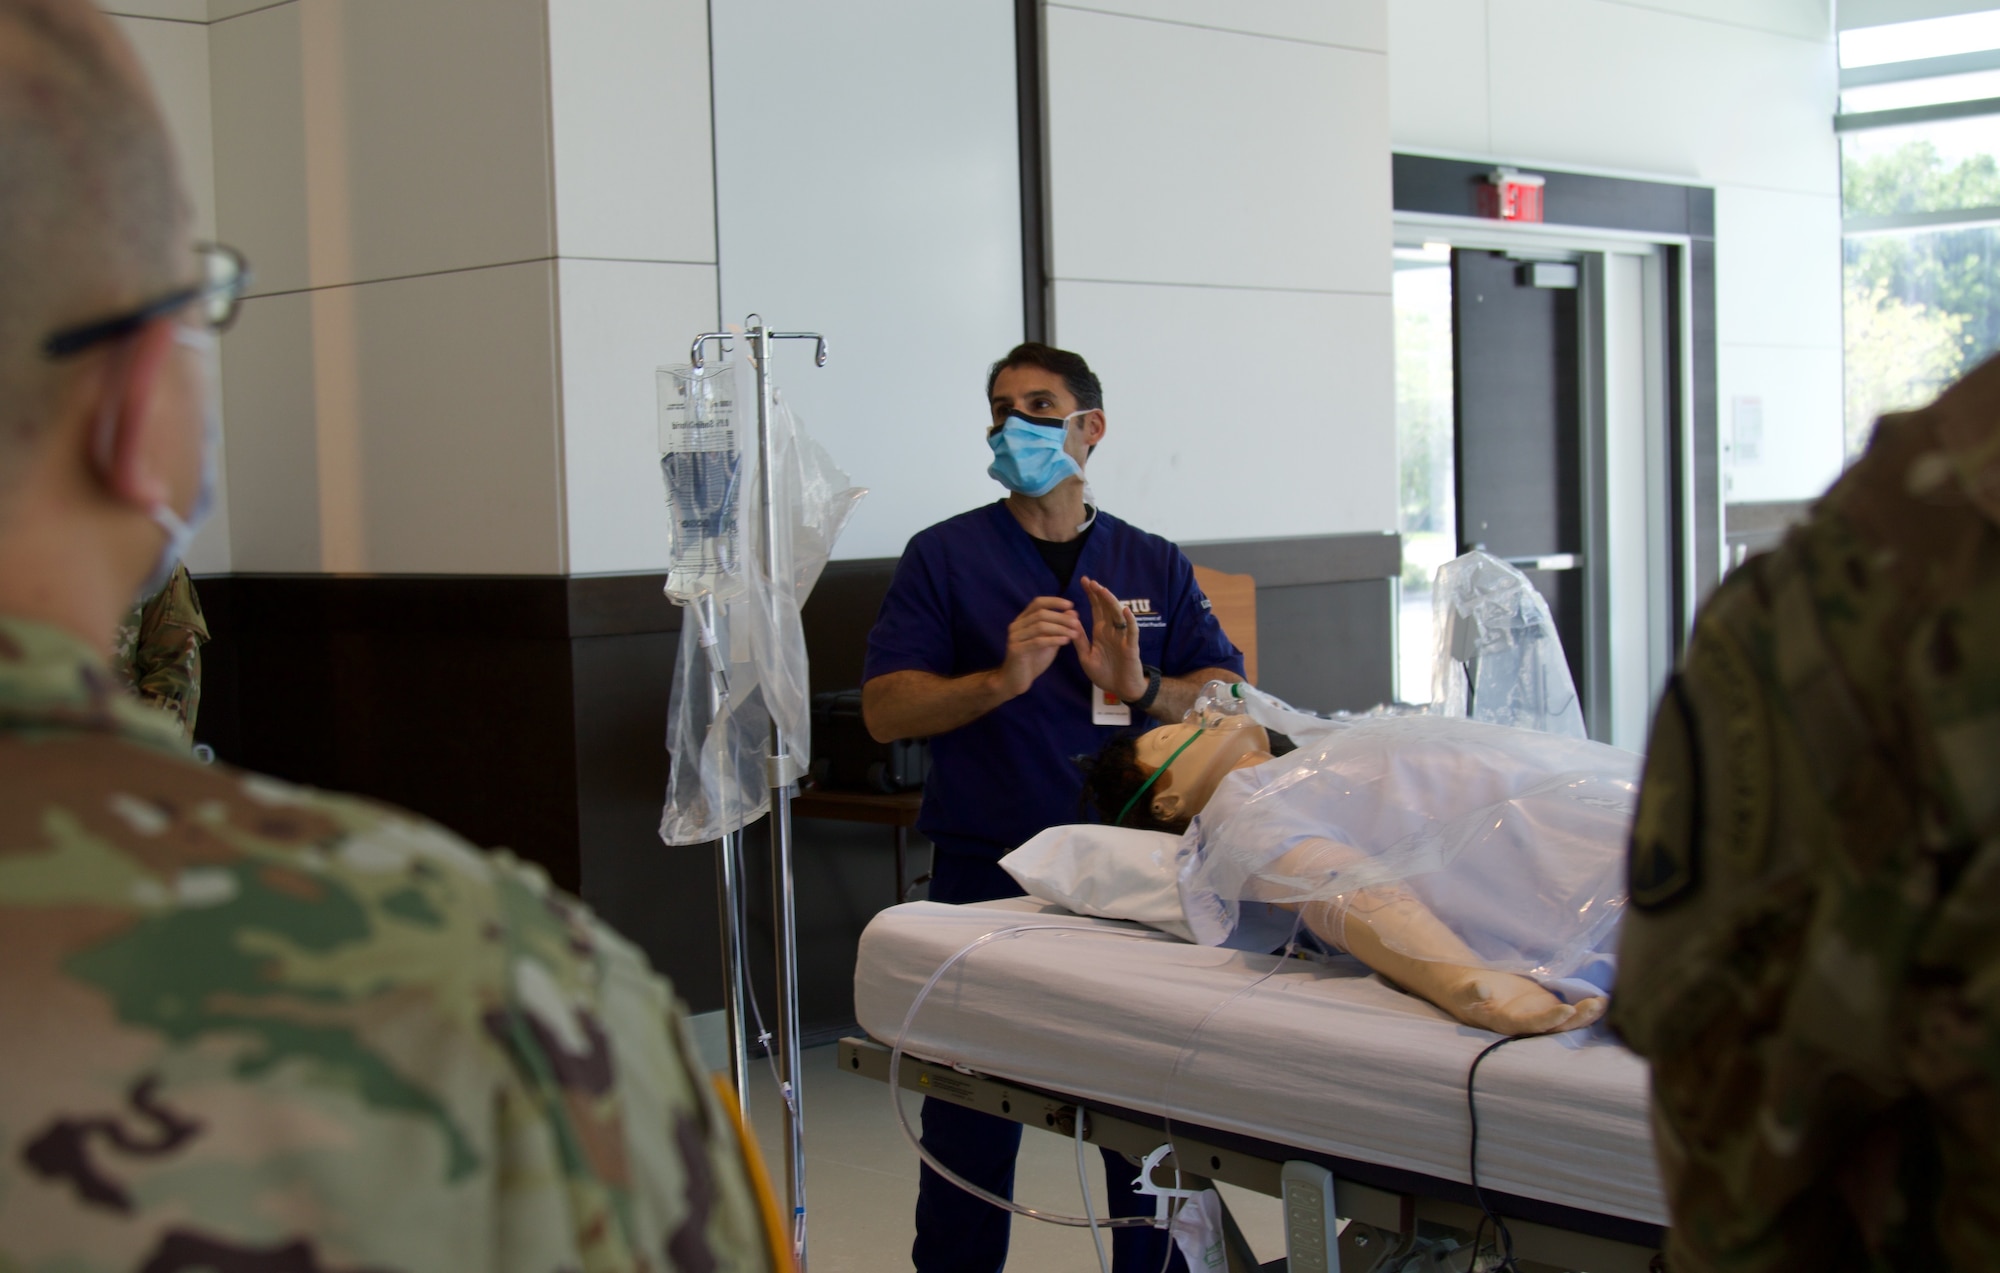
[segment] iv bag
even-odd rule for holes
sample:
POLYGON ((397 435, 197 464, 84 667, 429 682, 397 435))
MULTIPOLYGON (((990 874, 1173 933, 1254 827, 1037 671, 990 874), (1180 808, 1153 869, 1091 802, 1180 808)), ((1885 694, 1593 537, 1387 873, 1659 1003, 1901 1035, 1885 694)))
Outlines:
POLYGON ((699 368, 685 366, 657 369, 658 447, 669 512, 669 564, 664 593, 682 605, 704 595, 731 597, 743 588, 741 497, 745 468, 738 417, 737 369, 732 363, 699 368))
POLYGON ((1538 730, 1574 738, 1587 737, 1581 705, 1547 601, 1519 569, 1476 549, 1442 565, 1437 572, 1433 590, 1434 628, 1433 709, 1442 715, 1538 730))
MULTIPOLYGON (((766 517, 756 446, 740 446, 733 477, 736 537, 707 533, 721 524, 697 520, 691 527, 706 547, 688 553, 689 570, 668 579, 667 592, 683 605, 682 633, 669 705, 667 744, 672 761, 659 834, 670 845, 705 843, 753 822, 769 810, 771 778, 766 766, 773 723, 786 739, 787 759, 778 780, 789 783, 803 778, 810 756, 810 689, 800 610, 856 504, 865 495, 806 432, 775 389, 769 423, 777 517, 766 517), (765 539, 773 522, 779 530, 765 572, 765 539), (737 563, 734 575, 717 568, 728 559, 737 563), (676 589, 696 589, 684 600, 676 589)), ((721 364, 701 373, 675 368, 661 376, 696 387, 685 399, 719 422, 721 401, 729 401, 737 435, 747 444, 754 431, 755 375, 747 361, 721 364)), ((722 475, 718 451, 707 451, 688 471, 722 475)))

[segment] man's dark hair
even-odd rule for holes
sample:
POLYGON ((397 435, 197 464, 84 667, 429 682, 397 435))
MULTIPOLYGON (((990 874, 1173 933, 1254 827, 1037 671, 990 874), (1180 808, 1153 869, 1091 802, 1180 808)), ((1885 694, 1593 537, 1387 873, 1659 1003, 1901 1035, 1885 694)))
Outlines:
POLYGON ((1038 342, 1028 342, 1018 345, 991 367, 986 388, 989 400, 998 376, 1002 371, 1017 367, 1030 366, 1049 371, 1061 377, 1066 387, 1075 399, 1079 410, 1101 410, 1103 405, 1101 383, 1082 356, 1038 342))

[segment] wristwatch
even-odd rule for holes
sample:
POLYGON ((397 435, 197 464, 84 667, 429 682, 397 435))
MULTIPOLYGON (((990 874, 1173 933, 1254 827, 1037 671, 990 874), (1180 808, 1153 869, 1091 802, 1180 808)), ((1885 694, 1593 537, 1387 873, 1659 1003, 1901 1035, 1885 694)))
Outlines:
POLYGON ((1161 686, 1162 674, 1159 668, 1151 665, 1142 665, 1142 670, 1147 675, 1148 681, 1146 691, 1138 699, 1121 700, 1127 706, 1137 712, 1143 712, 1149 709, 1157 697, 1161 686))

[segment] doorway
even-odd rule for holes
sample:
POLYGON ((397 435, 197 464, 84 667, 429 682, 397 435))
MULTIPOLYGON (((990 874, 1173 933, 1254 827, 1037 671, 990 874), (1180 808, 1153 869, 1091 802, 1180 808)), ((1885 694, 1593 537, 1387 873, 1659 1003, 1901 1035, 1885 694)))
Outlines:
POLYGON ((1592 737, 1635 750, 1645 746, 1651 706, 1672 664, 1676 619, 1672 573, 1684 521, 1671 505, 1675 456, 1673 302, 1678 281, 1670 245, 1585 238, 1566 241, 1539 228, 1399 226, 1394 281, 1401 527, 1406 553, 1398 615, 1399 697, 1418 702, 1431 700, 1432 577, 1438 564, 1475 547, 1517 566, 1549 602, 1592 737))

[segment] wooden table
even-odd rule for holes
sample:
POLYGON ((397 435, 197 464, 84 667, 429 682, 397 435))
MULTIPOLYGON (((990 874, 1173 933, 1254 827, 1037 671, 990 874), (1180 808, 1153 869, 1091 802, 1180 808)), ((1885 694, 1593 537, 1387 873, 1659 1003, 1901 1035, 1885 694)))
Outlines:
MULTIPOLYGON (((792 816, 890 826, 893 832, 896 876, 894 903, 902 903, 907 877, 907 853, 908 831, 915 824, 922 799, 921 790, 889 794, 855 791, 806 789, 799 792, 792 801, 792 816)), ((926 875, 910 885, 930 878, 926 875)))

